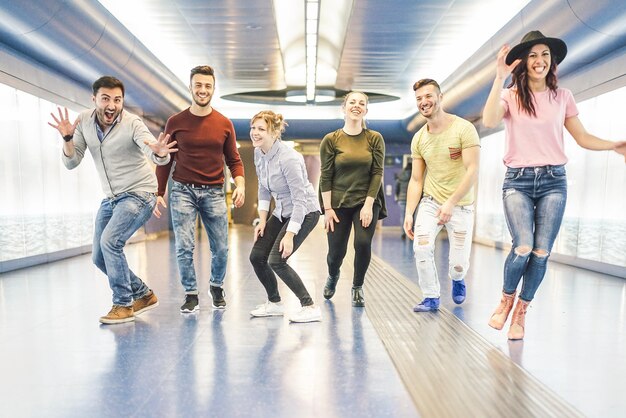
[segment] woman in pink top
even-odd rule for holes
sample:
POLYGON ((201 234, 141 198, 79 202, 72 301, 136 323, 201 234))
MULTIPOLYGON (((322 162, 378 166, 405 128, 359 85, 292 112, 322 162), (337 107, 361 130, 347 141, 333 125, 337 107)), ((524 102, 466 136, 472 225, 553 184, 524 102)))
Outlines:
POLYGON ((505 262, 503 291, 500 303, 488 324, 495 329, 502 329, 514 304, 518 284, 522 279, 522 288, 512 316, 508 337, 513 340, 522 339, 524 335, 524 322, 526 311, 545 274, 548 258, 562 221, 567 197, 567 184, 565 166, 567 159, 564 152, 563 126, 581 147, 592 150, 613 150, 626 156, 626 142, 612 142, 601 139, 587 132, 578 118, 578 111, 572 94, 569 90, 558 87, 557 66, 567 54, 566 44, 561 39, 545 37, 540 31, 531 31, 525 35, 520 43, 511 49, 505 44, 497 55, 496 76, 483 112, 483 124, 488 128, 496 127, 504 118, 506 139, 504 160, 507 170, 503 184, 503 199, 505 216, 512 239, 512 248, 505 262), (503 89, 504 82, 510 74, 512 79, 507 89, 503 89))

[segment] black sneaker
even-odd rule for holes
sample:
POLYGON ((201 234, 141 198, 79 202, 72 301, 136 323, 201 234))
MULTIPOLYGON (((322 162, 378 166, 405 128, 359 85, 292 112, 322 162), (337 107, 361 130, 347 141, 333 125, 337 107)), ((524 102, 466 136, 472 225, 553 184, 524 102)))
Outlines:
POLYGON ((328 300, 332 298, 334 295, 336 290, 336 286, 339 279, 339 274, 336 276, 329 275, 326 282, 325 286, 323 290, 323 294, 324 298, 328 300))
POLYGON ((212 304, 213 308, 220 309, 224 309, 226 305, 226 303, 224 299, 224 292, 222 288, 220 287, 212 286, 211 284, 209 293, 211 296, 213 301, 212 304))
POLYGON ((184 304, 180 307, 180 311, 183 313, 191 313, 196 311, 199 310, 199 299, 197 294, 186 294, 185 296, 185 300, 184 304))
POLYGON ((363 307, 365 306, 364 295, 363 290, 361 286, 357 286, 359 287, 352 287, 352 306, 355 307, 363 307))

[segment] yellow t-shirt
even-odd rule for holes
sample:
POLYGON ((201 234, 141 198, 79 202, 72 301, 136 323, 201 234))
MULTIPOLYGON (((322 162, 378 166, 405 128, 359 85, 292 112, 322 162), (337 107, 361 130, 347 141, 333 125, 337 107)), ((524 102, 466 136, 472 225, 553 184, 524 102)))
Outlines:
MULTIPOLYGON (((423 193, 434 198, 438 203, 442 204, 452 195, 459 185, 466 171, 462 159, 462 150, 471 147, 480 146, 479 136, 474 126, 469 122, 455 115, 454 122, 444 131, 437 134, 429 134, 427 125, 423 126, 413 137, 411 145, 412 158, 424 159, 426 166, 423 193)), ((469 205, 474 202, 474 186, 468 192, 456 205, 460 206, 469 205)))

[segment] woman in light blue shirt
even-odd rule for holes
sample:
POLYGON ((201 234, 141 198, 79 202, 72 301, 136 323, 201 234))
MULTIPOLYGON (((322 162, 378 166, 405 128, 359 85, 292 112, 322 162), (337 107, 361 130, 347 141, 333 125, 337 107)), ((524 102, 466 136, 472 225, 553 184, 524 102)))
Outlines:
POLYGON ((250 136, 254 147, 254 160, 259 183, 258 192, 258 209, 260 220, 254 231, 254 243, 250 256, 250 260, 257 276, 266 290, 269 300, 250 312, 253 317, 283 316, 284 312, 274 271, 301 301, 302 309, 289 317, 290 322, 312 322, 321 320, 321 311, 314 303, 300 277, 287 263, 288 258, 294 253, 317 224, 321 213, 316 193, 308 178, 303 158, 300 154, 279 139, 287 124, 281 115, 270 111, 260 111, 251 120, 250 136), (268 219, 271 198, 275 200, 275 208, 268 219))

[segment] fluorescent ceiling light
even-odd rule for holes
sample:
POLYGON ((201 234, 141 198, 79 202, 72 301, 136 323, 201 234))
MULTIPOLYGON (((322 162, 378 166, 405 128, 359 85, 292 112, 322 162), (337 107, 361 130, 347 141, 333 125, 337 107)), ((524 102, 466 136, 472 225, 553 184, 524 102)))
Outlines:
POLYGON ((312 19, 317 20, 319 17, 319 3, 315 1, 311 1, 306 4, 306 13, 307 19, 312 19))
POLYGON ((317 45, 319 8, 320 3, 316 0, 305 0, 306 2, 305 28, 306 46, 306 65, 307 69, 306 80, 306 100, 311 103, 315 102, 316 98, 317 45))
POLYGON ((294 22, 303 22, 305 18, 305 3, 302 1, 288 0, 274 0, 273 2, 277 33, 283 59, 285 75, 285 84, 288 86, 304 86, 306 81, 306 75, 305 30, 304 25, 294 24, 294 22))

